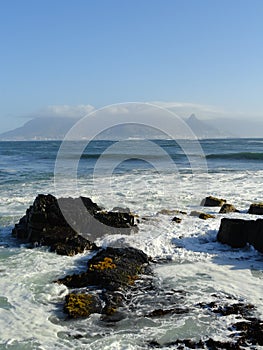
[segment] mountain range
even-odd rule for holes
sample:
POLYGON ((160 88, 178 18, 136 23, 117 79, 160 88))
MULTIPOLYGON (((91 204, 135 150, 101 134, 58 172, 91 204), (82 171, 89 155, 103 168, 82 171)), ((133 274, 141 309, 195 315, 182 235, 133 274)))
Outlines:
MULTIPOLYGON (((28 140, 62 140, 69 130, 74 126, 77 121, 77 118, 61 117, 44 117, 40 118, 35 118, 27 122, 22 126, 7 132, 0 134, 0 140, 19 140, 23 141, 28 140)), ((107 130, 102 133, 101 138, 110 139, 129 138, 129 137, 140 138, 142 137, 155 139, 158 138, 163 138, 163 134, 157 130, 152 130, 142 129, 140 125, 132 124, 123 124, 117 126, 113 129, 107 130)), ((193 114, 185 120, 186 124, 188 125, 196 137, 200 139, 209 138, 224 138, 233 136, 230 132, 224 131, 219 127, 215 126, 207 121, 201 120, 193 114)), ((180 134, 175 136, 180 137, 180 134)), ((184 138, 183 134, 181 138, 184 138)))

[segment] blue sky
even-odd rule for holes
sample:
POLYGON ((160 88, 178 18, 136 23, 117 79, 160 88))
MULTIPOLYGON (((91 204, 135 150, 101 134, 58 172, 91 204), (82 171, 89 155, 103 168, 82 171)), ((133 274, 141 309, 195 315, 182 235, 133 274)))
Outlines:
POLYGON ((0 65, 1 69, 0 90, 0 132, 25 123, 24 117, 33 117, 55 106, 69 106, 88 105, 99 107, 114 103, 133 101, 152 101, 177 102, 196 105, 200 107, 210 106, 221 111, 221 115, 239 115, 245 118, 261 118, 263 114, 263 0, 74 0, 0 0, 0 40, 1 46, 0 65))

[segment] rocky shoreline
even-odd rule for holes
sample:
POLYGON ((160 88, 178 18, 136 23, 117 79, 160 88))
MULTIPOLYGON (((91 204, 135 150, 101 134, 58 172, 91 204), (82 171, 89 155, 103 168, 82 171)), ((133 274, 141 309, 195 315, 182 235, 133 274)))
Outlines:
MULTIPOLYGON (((124 305, 127 294, 133 295, 140 289, 145 287, 148 293, 155 292, 157 287, 153 283, 149 283, 152 277, 152 259, 141 250, 131 247, 98 247, 94 242, 97 237, 107 234, 118 233, 132 234, 138 231, 139 219, 127 209, 117 208, 111 211, 105 211, 90 199, 86 197, 58 199, 51 195, 38 195, 32 205, 27 209, 26 213, 15 226, 11 234, 19 240, 29 244, 30 248, 41 246, 48 246, 53 253, 71 256, 89 250, 94 252, 94 256, 87 261, 87 268, 85 272, 67 276, 53 282, 66 285, 70 290, 65 300, 63 309, 68 318, 84 318, 89 316, 93 313, 99 313, 104 318, 116 322, 122 318, 117 311, 124 305), (75 223, 72 228, 65 216, 75 223)), ((196 342, 190 339, 178 340, 172 343, 160 344, 154 340, 148 343, 149 348, 175 347, 182 349, 186 346, 193 349, 239 349, 253 345, 263 345, 263 322, 253 315, 254 307, 243 303, 220 304, 220 300, 206 304, 202 303, 193 307, 203 309, 220 317, 228 315, 237 315, 241 319, 230 326, 232 333, 230 341, 223 343, 209 338, 196 342)), ((241 248, 250 243, 258 252, 263 252, 263 219, 249 220, 223 217, 216 238, 220 243, 227 244, 234 248, 241 248)), ((220 207, 219 215, 231 212, 239 212, 236 208, 222 199, 209 196, 200 203, 204 207, 220 207)), ((168 317, 172 314, 188 313, 188 310, 175 305, 151 310, 143 317, 168 317)), ((263 215, 263 204, 257 204, 253 203, 248 210, 249 214, 263 215)), ((204 219, 212 219, 216 216, 200 211, 192 211, 189 215, 204 219)), ((187 217, 187 213, 175 210, 172 214, 180 214, 171 220, 176 224, 181 224, 182 217, 187 217)))

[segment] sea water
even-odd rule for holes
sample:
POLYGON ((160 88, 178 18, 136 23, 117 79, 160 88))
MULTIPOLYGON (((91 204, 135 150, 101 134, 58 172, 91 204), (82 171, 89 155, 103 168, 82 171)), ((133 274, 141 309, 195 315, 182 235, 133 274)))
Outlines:
MULTIPOLYGON (((138 140, 131 140, 120 147, 113 141, 98 140, 88 143, 81 155, 77 152, 79 143, 72 142, 69 153, 58 159, 61 143, 57 141, 33 142, 0 142, 0 349, 147 349, 152 340, 163 344, 187 338, 198 340, 210 338, 227 341, 231 332, 228 327, 235 321, 234 315, 218 317, 196 306, 200 303, 208 303, 216 298, 224 304, 230 301, 255 304, 255 315, 263 318, 263 255, 250 246, 240 249, 234 249, 215 241, 222 217, 256 219, 258 216, 246 214, 252 202, 262 201, 263 161, 263 139, 215 139, 200 141, 202 152, 183 152, 186 148, 173 140, 159 140, 146 143, 144 148, 138 140), (141 249, 153 259, 152 269, 154 273, 151 282, 155 289, 144 289, 143 284, 133 296, 127 296, 127 305, 122 308, 123 317, 116 322, 104 322, 96 313, 86 319, 67 320, 63 312, 63 303, 69 288, 52 282, 68 274, 85 270, 87 261, 91 255, 88 251, 73 257, 61 256, 49 252, 47 247, 31 249, 15 240, 11 234, 12 229, 39 193, 77 197, 81 195, 90 197, 93 201, 109 210, 115 207, 127 207, 139 217, 139 232, 129 235, 110 235, 97 238, 96 243, 102 246, 131 246, 141 249), (200 205, 201 199, 207 195, 213 195, 225 199, 239 209, 241 213, 218 214, 219 208, 205 208, 205 212, 216 215, 215 219, 203 220, 187 215, 175 214, 174 209, 189 213, 193 210, 204 210, 200 205), (189 312, 151 318, 144 315, 155 309, 167 309, 179 306, 189 312), (177 224, 171 220, 175 216, 182 217, 182 222, 177 224), (77 169, 72 177, 72 165, 77 159, 77 169), (165 151, 156 152, 156 147, 165 151)), ((191 140, 183 141, 191 146, 191 140)), ((149 277, 141 276, 146 282, 149 277)))

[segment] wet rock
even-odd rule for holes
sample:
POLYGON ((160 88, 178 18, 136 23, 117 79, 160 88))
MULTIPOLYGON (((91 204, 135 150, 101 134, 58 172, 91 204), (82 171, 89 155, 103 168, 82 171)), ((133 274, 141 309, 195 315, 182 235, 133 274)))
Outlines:
POLYGON ((220 207, 227 202, 225 201, 227 200, 216 198, 218 197, 209 196, 207 197, 202 200, 200 205, 202 206, 211 207, 215 207, 220 206, 220 207))
POLYGON ((178 339, 172 342, 163 343, 161 344, 155 340, 148 343, 150 348, 164 348, 189 349, 225 349, 223 350, 232 349, 239 350, 253 346, 261 346, 263 343, 263 322, 256 318, 251 317, 254 306, 250 304, 246 304, 241 302, 230 304, 220 304, 220 300, 217 301, 213 301, 209 303, 199 303, 197 306, 207 309, 211 312, 215 313, 218 317, 226 317, 230 315, 237 315, 236 318, 244 318, 241 322, 234 323, 229 327, 227 333, 232 332, 228 337, 229 341, 219 341, 212 338, 196 340, 197 339, 178 339))
POLYGON ((179 308, 163 309, 158 309, 154 310, 146 315, 145 317, 150 317, 148 318, 156 317, 160 317, 173 314, 184 314, 189 312, 189 309, 185 309, 181 308, 177 307, 179 308))
MULTIPOLYGON (((53 241, 48 242, 46 238, 46 245, 50 246, 50 250, 57 253, 57 254, 62 255, 72 256, 76 254, 82 253, 86 250, 95 250, 99 249, 96 245, 96 244, 89 241, 82 236, 80 235, 72 236, 71 238, 70 234, 65 237, 66 232, 63 229, 63 235, 61 238, 61 240, 53 242, 53 241)), ((60 229, 61 228, 58 228, 55 233, 57 235, 60 229)))
POLYGON ((52 251, 65 255, 73 255, 77 253, 81 253, 87 249, 97 249, 96 245, 91 242, 88 238, 92 238, 93 242, 99 236, 108 233, 118 233, 121 228, 123 233, 130 233, 134 225, 134 215, 126 213, 110 212, 102 212, 100 207, 89 198, 85 197, 73 198, 62 198, 58 199, 51 195, 42 195, 37 196, 32 206, 27 209, 26 214, 13 229, 12 234, 17 238, 33 244, 33 246, 42 245, 50 246, 52 251))
POLYGON ((234 205, 230 204, 226 204, 228 203, 224 204, 223 205, 220 210, 219 213, 227 213, 234 212, 238 212, 240 211, 236 209, 234 205))
POLYGON ((172 220, 172 221, 177 223, 181 223, 182 219, 177 217, 174 217, 172 220))
POLYGON ((109 212, 101 211, 94 214, 94 218, 96 219, 105 225, 117 228, 130 228, 130 226, 134 226, 134 216, 129 213, 123 212, 117 212, 113 211, 109 212))
POLYGON ((242 248, 246 246, 248 240, 247 237, 246 223, 245 220, 241 219, 234 219, 222 218, 220 226, 219 231, 217 235, 217 240, 222 243, 230 245, 233 248, 242 248))
POLYGON ((133 284, 138 277, 138 275, 144 271, 145 264, 148 264, 149 260, 146 254, 139 250, 131 247, 123 248, 118 248, 109 247, 101 250, 92 258, 88 262, 88 268, 86 272, 79 274, 73 274, 57 281, 55 281, 61 283, 71 288, 79 288, 86 287, 91 285, 108 290, 118 290, 119 288, 128 286, 133 284))
MULTIPOLYGON (((51 250, 63 255, 72 255, 83 252, 86 249, 97 249, 96 245, 91 242, 80 235, 75 231, 71 227, 65 219, 61 211, 59 202, 63 203, 68 205, 70 212, 76 219, 83 223, 82 213, 77 211, 79 206, 78 201, 71 198, 66 199, 62 198, 58 201, 53 195, 38 195, 35 200, 32 206, 27 209, 25 216, 20 219, 19 223, 15 225, 12 233, 16 238, 21 239, 35 246, 38 245, 50 246, 51 250)), ((93 213, 100 208, 88 198, 80 197, 79 200, 86 209, 89 214, 93 213)))
POLYGON ((254 246, 254 248, 263 253, 263 219, 254 220, 232 219, 226 218, 222 218, 220 226, 217 236, 217 240, 223 244, 227 244, 234 248, 241 248, 245 247, 248 243, 254 246))
POLYGON ((205 220, 211 218, 215 218, 215 216, 207 213, 196 211, 191 211, 190 216, 195 216, 201 219, 205 220))
POLYGON ((263 215, 263 203, 255 203, 251 204, 249 209, 248 212, 249 214, 262 215, 263 215))

